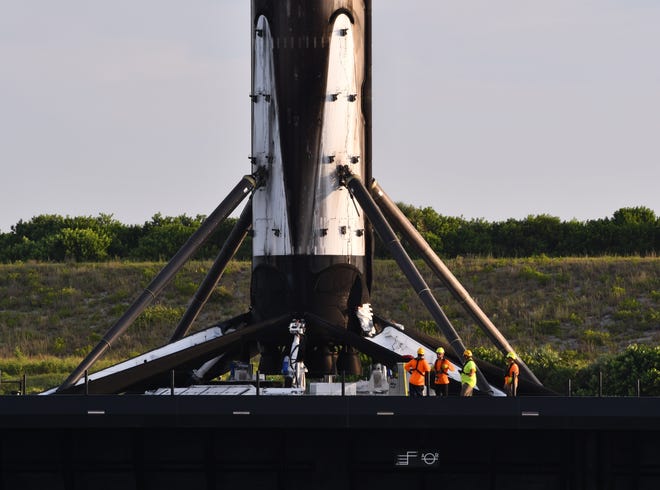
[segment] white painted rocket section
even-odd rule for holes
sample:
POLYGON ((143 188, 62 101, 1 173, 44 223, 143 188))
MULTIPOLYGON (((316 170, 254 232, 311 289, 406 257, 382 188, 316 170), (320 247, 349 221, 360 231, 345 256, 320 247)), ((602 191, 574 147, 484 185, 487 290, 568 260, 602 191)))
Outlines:
POLYGON ((253 214, 253 256, 292 255, 291 237, 288 222, 282 163, 282 153, 280 143, 280 133, 273 61, 273 42, 267 18, 260 16, 254 35, 253 71, 252 108, 252 151, 253 173, 261 166, 267 170, 267 182, 255 191, 252 198, 253 214))
POLYGON ((315 230, 312 248, 308 253, 315 255, 365 256, 364 220, 356 202, 352 200, 349 191, 344 187, 339 188, 337 176, 337 167, 348 165, 355 176, 361 179, 364 142, 363 134, 364 122, 361 114, 360 89, 363 80, 358 80, 353 27, 347 15, 340 14, 335 21, 330 42, 327 80, 326 99, 324 104, 318 175, 315 193, 314 226, 315 230))

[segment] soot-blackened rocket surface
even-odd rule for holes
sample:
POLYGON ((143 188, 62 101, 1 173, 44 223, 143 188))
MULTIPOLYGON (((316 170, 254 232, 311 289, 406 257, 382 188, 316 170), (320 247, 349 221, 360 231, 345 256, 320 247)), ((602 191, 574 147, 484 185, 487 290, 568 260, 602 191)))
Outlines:
MULTIPOLYGON (((252 172, 265 178, 253 197, 253 268, 251 288, 252 313, 256 321, 295 311, 313 313, 334 324, 357 330, 356 308, 370 301, 372 231, 347 188, 339 184, 337 168, 345 165, 364 182, 371 180, 370 128, 370 1, 291 0, 284 2, 253 0, 252 5, 252 172)), ((330 340, 310 330, 307 337, 306 365, 314 371, 333 373, 334 347, 330 340)))

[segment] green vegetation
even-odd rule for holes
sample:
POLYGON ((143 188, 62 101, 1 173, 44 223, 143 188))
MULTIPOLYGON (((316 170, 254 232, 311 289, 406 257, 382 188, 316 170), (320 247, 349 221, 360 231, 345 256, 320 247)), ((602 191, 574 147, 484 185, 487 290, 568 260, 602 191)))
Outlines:
MULTIPOLYGON (((183 215, 176 217, 165 217, 158 213, 142 225, 125 225, 114 219, 109 215, 102 214, 97 217, 64 217, 57 215, 42 215, 34 217, 29 221, 19 221, 12 229, 10 233, 0 233, 0 261, 5 263, 21 261, 78 262, 116 260, 166 260, 173 256, 205 219, 205 216, 199 215, 193 218, 183 215)), ((209 239, 207 244, 199 251, 199 257, 209 259, 215 256, 226 239, 235 223, 236 219, 227 219, 209 239)), ((244 259, 251 257, 249 239, 239 250, 237 256, 244 259)))
MULTIPOLYGON (((546 345, 523 352, 523 357, 526 363, 539 379, 548 387, 561 394, 568 394, 570 380, 572 395, 581 396, 624 396, 637 396, 638 392, 640 396, 660 396, 660 345, 649 345, 631 344, 614 353, 602 354, 593 361, 574 350, 558 351, 546 345), (602 376, 602 393, 600 384, 602 376)), ((497 365, 503 365, 503 355, 493 347, 478 347, 474 353, 480 358, 497 365)))
MULTIPOLYGON (((643 394, 660 394, 660 259, 653 257, 552 258, 542 256, 524 259, 459 257, 445 262, 545 385, 565 393, 570 378, 574 394, 597 394, 599 371, 603 373, 605 395, 635 394, 638 378, 643 394)), ((164 262, 30 263, 0 265, 0 367, 4 378, 18 378, 26 372, 29 391, 36 392, 60 383, 97 342, 163 267, 164 262)), ((211 261, 189 262, 157 299, 115 343, 94 370, 163 344, 171 335, 192 294, 210 267, 211 261)), ((376 260, 374 266, 373 309, 382 316, 433 335, 438 331, 432 319, 392 260, 376 260)), ((228 268, 212 297, 193 327, 197 330, 247 311, 249 303, 250 262, 233 262, 228 268)), ((419 267, 451 321, 468 346, 476 350, 479 358, 503 365, 503 358, 420 260, 419 267)), ((9 384, 2 391, 13 389, 9 384)))
MULTIPOLYGON (((657 254, 660 250, 660 220, 651 209, 642 206, 622 208, 613 213, 613 217, 582 222, 575 221, 562 222, 559 218, 547 215, 531 215, 522 220, 509 219, 503 222, 491 223, 481 219, 467 219, 441 216, 431 208, 418 208, 398 202, 401 210, 436 252, 445 257, 467 256, 471 255, 501 257, 527 257, 545 255, 553 257, 657 254)), ((376 254, 382 258, 387 256, 381 244, 377 244, 376 254)))
MULTIPOLYGON (((660 366, 657 348, 660 338, 660 223, 654 211, 643 206, 618 209, 611 218, 564 222, 553 216, 541 215, 495 223, 439 215, 431 208, 419 208, 399 203, 400 209, 439 255, 448 258, 447 265, 544 383, 562 393, 570 378, 576 394, 594 394, 594 381, 604 372, 606 394, 631 394, 631 382, 640 380, 642 393, 660 395, 660 366), (625 366, 626 383, 619 383, 625 366)), ((9 233, 0 233, 0 367, 4 379, 27 374, 32 392, 60 383, 99 340, 205 219, 204 215, 167 217, 157 214, 142 225, 124 225, 103 213, 97 217, 69 217, 42 215, 15 224, 9 233)), ((195 262, 188 263, 159 297, 115 343, 95 369, 165 343, 235 223, 229 218, 197 253, 195 262)), ((392 260, 381 243, 376 239, 373 293, 373 308, 379 315, 432 335, 438 335, 436 325, 392 260)), ((236 254, 239 261, 230 265, 194 327, 203 328, 246 311, 249 305, 250 243, 249 236, 236 254)), ((419 266, 447 315, 468 346, 477 349, 482 359, 502 363, 501 354, 491 349, 488 340, 420 260, 419 266)))
MULTIPOLYGON (((641 206, 618 209, 612 217, 582 222, 575 221, 563 222, 558 218, 546 215, 530 216, 522 220, 511 219, 499 222, 442 216, 429 207, 419 208, 400 203, 399 207, 435 251, 444 257, 472 256, 509 257, 547 256, 551 257, 621 255, 625 256, 656 255, 660 252, 660 220, 651 209, 641 206)), ((167 218, 158 213, 142 225, 125 226, 108 215, 101 214, 97 217, 64 217, 56 215, 40 215, 13 225, 10 233, 0 233, 0 263, 35 260, 59 262, 66 261, 80 262, 114 260, 158 261, 172 257, 204 220, 204 216, 189 217, 185 215, 167 218)), ((200 259, 213 259, 237 220, 227 219, 196 256, 200 259)), ((250 257, 251 244, 249 236, 238 252, 237 257, 244 260, 250 257)), ((383 245, 377 241, 375 245, 376 258, 389 258, 383 245)), ((535 276, 537 280, 544 280, 544 276, 535 276)), ((535 274, 531 268, 526 274, 535 274)))

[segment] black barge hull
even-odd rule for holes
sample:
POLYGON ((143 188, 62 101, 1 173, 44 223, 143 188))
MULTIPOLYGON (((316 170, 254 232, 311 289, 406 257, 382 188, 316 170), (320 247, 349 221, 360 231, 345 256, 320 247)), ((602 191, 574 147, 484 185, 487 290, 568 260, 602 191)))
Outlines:
POLYGON ((211 489, 238 488, 299 489, 400 488, 429 489, 441 486, 487 489, 660 489, 660 398, 569 398, 557 397, 410 399, 399 397, 322 397, 134 396, 46 396, 2 397, 0 401, 0 489, 211 489))

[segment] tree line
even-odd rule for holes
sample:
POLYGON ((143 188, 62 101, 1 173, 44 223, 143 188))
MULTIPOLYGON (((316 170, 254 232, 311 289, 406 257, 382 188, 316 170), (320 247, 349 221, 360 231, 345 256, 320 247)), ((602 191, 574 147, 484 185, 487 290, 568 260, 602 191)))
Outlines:
MULTIPOLYGON (((529 216, 523 220, 511 219, 499 222, 443 216, 429 207, 419 207, 398 203, 399 207, 439 256, 451 258, 459 256, 526 257, 540 255, 555 257, 569 256, 638 255, 656 255, 660 250, 660 220, 653 210, 643 206, 620 208, 611 217, 584 221, 564 221, 546 214, 529 216)), ((64 217, 56 214, 40 215, 13 225, 9 233, 0 233, 0 262, 7 263, 30 260, 55 262, 120 260, 151 261, 167 260, 173 256, 205 219, 205 215, 166 217, 159 213, 141 225, 125 225, 106 213, 98 216, 64 217)), ((229 218, 221 225, 197 254, 197 259, 214 259, 236 222, 236 218, 229 218)), ((251 258, 251 241, 249 235, 237 252, 237 258, 245 260, 251 258)), ((377 238, 374 245, 375 258, 389 258, 389 253, 377 238)))

